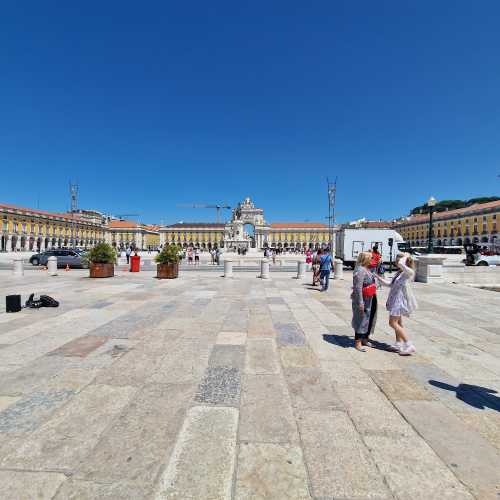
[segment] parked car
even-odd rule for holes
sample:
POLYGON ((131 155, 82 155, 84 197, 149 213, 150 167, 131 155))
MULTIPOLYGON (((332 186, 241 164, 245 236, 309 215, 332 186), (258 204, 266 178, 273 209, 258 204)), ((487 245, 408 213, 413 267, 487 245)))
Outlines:
POLYGON ((77 251, 69 249, 58 249, 56 250, 50 250, 31 256, 30 263, 35 266, 42 265, 46 266, 48 262, 48 257, 55 256, 57 259, 57 266, 62 268, 68 266, 71 268, 80 268, 87 267, 82 260, 82 255, 77 251))
POLYGON ((500 266, 500 255, 489 255, 477 254, 475 255, 474 256, 474 265, 479 266, 487 266, 491 265, 500 266))

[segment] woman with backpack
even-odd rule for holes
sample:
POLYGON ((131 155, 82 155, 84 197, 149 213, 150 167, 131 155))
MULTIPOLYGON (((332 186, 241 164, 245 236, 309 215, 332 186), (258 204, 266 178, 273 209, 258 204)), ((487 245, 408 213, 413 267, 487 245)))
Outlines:
POLYGON ((352 325, 355 335, 355 349, 361 352, 365 352, 365 346, 372 347, 369 338, 374 330, 376 322, 377 308, 376 284, 374 275, 370 271, 372 256, 371 252, 361 252, 358 256, 356 267, 353 274, 353 290, 351 295, 353 316, 352 325))
POLYGON ((389 324, 395 332, 396 342, 391 348, 396 352, 403 356, 409 356, 417 351, 409 339, 403 327, 402 316, 409 317, 417 308, 417 303, 411 288, 410 283, 415 279, 415 262, 409 254, 402 253, 397 255, 396 260, 396 264, 398 271, 392 280, 386 280, 378 275, 375 276, 380 283, 390 287, 389 295, 387 300, 386 307, 389 312, 389 324))

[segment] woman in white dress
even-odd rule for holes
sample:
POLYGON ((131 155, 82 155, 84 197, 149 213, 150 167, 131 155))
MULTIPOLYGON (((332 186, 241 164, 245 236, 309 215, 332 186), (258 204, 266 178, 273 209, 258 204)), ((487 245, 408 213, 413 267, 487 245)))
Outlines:
POLYGON ((386 280, 379 275, 375 275, 378 280, 383 284, 390 287, 389 295, 387 300, 386 307, 390 314, 389 321, 389 325, 394 329, 396 337, 396 343, 391 347, 401 355, 407 356, 417 352, 405 331, 403 326, 402 317, 404 316, 409 317, 417 308, 417 303, 411 288, 410 283, 415 279, 414 261, 409 254, 398 254, 396 261, 398 271, 392 280, 386 280))

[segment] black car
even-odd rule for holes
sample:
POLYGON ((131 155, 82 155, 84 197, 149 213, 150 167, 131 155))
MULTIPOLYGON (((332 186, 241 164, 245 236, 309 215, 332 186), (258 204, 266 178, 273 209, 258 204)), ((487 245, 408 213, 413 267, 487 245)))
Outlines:
POLYGON ((65 268, 67 265, 71 268, 82 268, 87 266, 83 263, 81 254, 75 250, 69 249, 58 249, 56 250, 50 250, 37 254, 32 255, 29 261, 34 266, 42 265, 46 266, 48 262, 48 257, 55 256, 57 259, 57 267, 65 268))

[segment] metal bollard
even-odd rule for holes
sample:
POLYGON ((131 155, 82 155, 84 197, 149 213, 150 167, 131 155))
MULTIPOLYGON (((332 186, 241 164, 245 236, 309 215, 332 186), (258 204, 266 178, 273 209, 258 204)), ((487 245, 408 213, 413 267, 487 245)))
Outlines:
POLYGON ((335 259, 334 264, 334 279, 339 279, 339 280, 343 279, 343 261, 340 259, 335 259))
POLYGON ((51 276, 56 276, 57 274, 57 257, 53 256, 52 256, 48 258, 47 269, 48 267, 48 275, 51 276))
POLYGON ((305 277, 305 262, 303 261, 298 261, 297 264, 297 279, 301 279, 305 277))
POLYGON ((234 261, 228 259, 224 260, 224 276, 225 278, 229 278, 233 277, 233 262, 234 261))
POLYGON ((260 278, 263 279, 269 279, 270 275, 269 274, 269 265, 270 267, 269 260, 267 259, 262 259, 261 262, 261 271, 260 278))
POLYGON ((23 259, 20 257, 16 257, 13 261, 13 274, 17 276, 23 276, 24 274, 24 266, 23 259))

